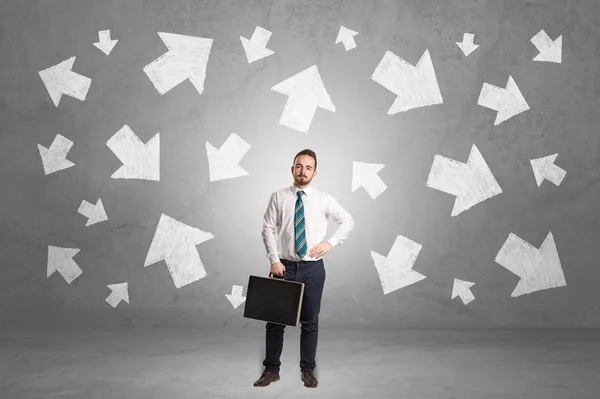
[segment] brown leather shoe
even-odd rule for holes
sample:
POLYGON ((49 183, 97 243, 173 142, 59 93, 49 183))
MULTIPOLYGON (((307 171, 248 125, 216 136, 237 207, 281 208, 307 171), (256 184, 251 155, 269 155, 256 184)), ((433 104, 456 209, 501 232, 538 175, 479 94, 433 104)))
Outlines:
POLYGON ((304 386, 307 387, 315 388, 318 386, 318 382, 314 376, 312 370, 306 370, 302 371, 302 378, 301 378, 304 383, 304 386))
POLYGON ((258 387, 262 387, 267 386, 272 382, 276 382, 280 380, 280 377, 278 372, 274 371, 269 371, 265 369, 262 374, 260 378, 256 381, 254 382, 254 386, 258 387))

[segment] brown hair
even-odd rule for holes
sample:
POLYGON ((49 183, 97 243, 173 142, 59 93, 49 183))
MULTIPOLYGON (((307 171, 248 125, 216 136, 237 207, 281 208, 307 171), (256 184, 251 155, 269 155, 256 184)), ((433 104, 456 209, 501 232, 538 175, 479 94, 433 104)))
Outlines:
POLYGON ((317 168, 317 158, 315 152, 309 149, 304 149, 296 154, 296 155, 293 162, 295 163, 296 158, 301 155, 307 155, 313 158, 315 162, 315 168, 314 166, 315 171, 317 168))

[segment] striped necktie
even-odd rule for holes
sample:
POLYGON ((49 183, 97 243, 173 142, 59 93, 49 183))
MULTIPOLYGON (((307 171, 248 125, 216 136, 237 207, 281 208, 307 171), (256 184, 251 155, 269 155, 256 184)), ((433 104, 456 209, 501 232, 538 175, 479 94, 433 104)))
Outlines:
POLYGON ((302 258, 306 255, 307 248, 305 229, 304 208, 302 198, 302 194, 306 194, 301 190, 297 192, 298 196, 295 207, 295 249, 297 254, 302 258))

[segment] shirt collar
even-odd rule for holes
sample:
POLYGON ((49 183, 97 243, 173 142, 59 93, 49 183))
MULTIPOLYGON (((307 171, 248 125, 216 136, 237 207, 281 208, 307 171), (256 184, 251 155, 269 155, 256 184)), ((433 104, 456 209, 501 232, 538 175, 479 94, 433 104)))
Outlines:
MULTIPOLYGON (((310 195, 313 189, 311 185, 309 185, 309 186, 301 190, 303 191, 304 191, 305 195, 310 195)), ((292 192, 297 196, 297 192, 300 191, 301 189, 296 186, 292 184, 291 187, 292 192)))

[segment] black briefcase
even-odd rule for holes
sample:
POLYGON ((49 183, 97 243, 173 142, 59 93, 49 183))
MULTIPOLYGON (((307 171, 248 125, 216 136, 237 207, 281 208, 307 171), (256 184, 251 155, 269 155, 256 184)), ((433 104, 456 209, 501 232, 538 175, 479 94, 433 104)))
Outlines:
POLYGON ((265 277, 250 275, 247 288, 244 312, 244 317, 279 324, 293 326, 298 326, 300 317, 304 288, 304 283, 289 280, 273 275, 270 272, 269 277, 265 277))

